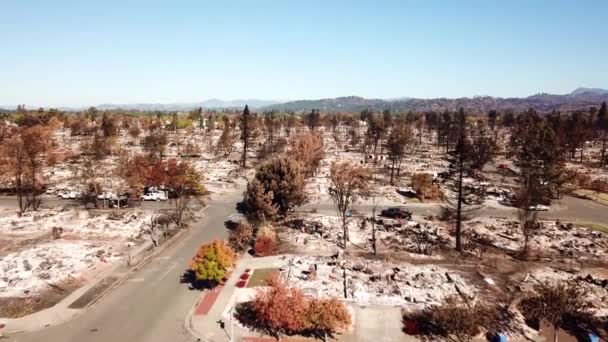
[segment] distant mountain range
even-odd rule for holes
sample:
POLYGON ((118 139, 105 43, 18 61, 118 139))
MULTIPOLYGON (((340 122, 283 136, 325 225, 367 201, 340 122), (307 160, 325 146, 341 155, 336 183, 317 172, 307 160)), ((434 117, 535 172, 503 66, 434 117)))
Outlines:
POLYGON ((96 106, 97 109, 102 110, 114 110, 118 109, 129 110, 152 111, 183 111, 190 110, 201 107, 208 109, 218 109, 243 108, 246 104, 253 108, 260 108, 280 103, 281 102, 276 101, 249 99, 243 99, 226 101, 218 99, 211 99, 200 102, 164 104, 159 103, 145 104, 103 104, 96 106))
POLYGON ((599 88, 588 88, 580 87, 569 94, 572 95, 582 95, 586 94, 593 95, 606 95, 608 94, 608 90, 599 88))
MULTIPOLYGON (((95 106, 100 110, 179 111, 187 111, 201 107, 207 109, 241 109, 247 104, 251 108, 257 111, 275 110, 286 111, 291 111, 299 113, 306 112, 316 109, 327 112, 357 112, 367 109, 378 111, 390 109, 396 112, 418 111, 456 111, 462 106, 470 113, 482 113, 492 110, 511 110, 519 112, 532 108, 540 112, 584 110, 592 106, 598 106, 604 101, 608 102, 608 90, 599 88, 578 88, 568 94, 560 95, 542 93, 523 98, 506 98, 487 96, 481 96, 457 98, 444 98, 426 99, 403 97, 388 99, 371 99, 355 96, 351 96, 311 100, 301 100, 284 102, 254 99, 243 99, 226 101, 217 99, 211 99, 200 102, 163 104, 159 103, 125 104, 103 104, 95 106)), ((63 110, 74 111, 84 110, 87 108, 59 108, 63 110)))
POLYGON ((415 111, 457 111, 461 106, 471 113, 483 113, 493 109, 500 110, 511 110, 519 112, 532 108, 540 112, 550 112, 554 110, 565 112, 575 110, 587 109, 591 106, 597 106, 604 101, 608 102, 608 90, 596 88, 579 88, 566 95, 538 94, 523 98, 505 98, 486 96, 480 96, 450 99, 446 98, 427 99, 403 98, 390 100, 378 99, 369 99, 353 96, 315 100, 302 100, 276 104, 262 108, 267 111, 272 109, 299 112, 305 112, 314 109, 331 112, 350 111, 360 111, 366 109, 377 111, 388 109, 399 112, 415 111))

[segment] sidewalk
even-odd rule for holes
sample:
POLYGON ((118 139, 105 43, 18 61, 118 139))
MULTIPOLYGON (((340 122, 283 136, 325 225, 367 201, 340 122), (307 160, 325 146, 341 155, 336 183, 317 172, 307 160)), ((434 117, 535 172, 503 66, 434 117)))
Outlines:
MULTIPOLYGON (((230 313, 236 300, 235 295, 236 285, 241 275, 246 269, 267 268, 279 268, 287 265, 288 258, 280 259, 284 256, 278 256, 259 258, 254 258, 246 252, 239 262, 224 286, 220 289, 215 300, 210 309, 201 310, 198 315, 196 312, 200 305, 208 305, 206 298, 211 291, 207 290, 202 293, 186 319, 186 326, 194 336, 204 341, 230 341, 230 337, 231 329, 234 333, 234 337, 233 341, 241 341, 243 337, 256 338, 261 336, 246 329, 241 328, 236 322, 231 327, 230 317, 230 313), (220 326, 219 320, 225 322, 223 330, 220 326)), ((251 342, 256 339, 250 339, 251 342)))
MULTIPOLYGON (((172 245, 191 230, 189 229, 180 229, 172 236, 157 247, 149 240, 144 240, 141 244, 134 247, 125 260, 109 265, 104 269, 95 268, 88 271, 98 274, 52 307, 18 318, 0 318, 0 326, 4 325, 2 333, 13 333, 37 331, 47 327, 62 324, 74 318, 84 311, 116 286, 121 284, 131 272, 136 271, 152 258, 172 245)), ((206 205, 201 208, 199 214, 204 216, 208 206, 206 205)))
MULTIPOLYGON (((28 332, 42 329, 49 326, 61 324, 74 318, 86 308, 77 309, 69 308, 73 303, 95 286, 108 277, 113 276, 117 276, 124 274, 125 270, 120 269, 125 265, 118 263, 103 270, 95 277, 79 288, 74 291, 58 303, 51 307, 25 316, 20 318, 0 318, 0 323, 6 326, 4 333, 28 332)), ((99 269, 94 269, 94 271, 99 271, 99 269)))
MULTIPOLYGON (((207 314, 195 314, 200 305, 206 301, 209 291, 205 291, 199 298, 186 321, 187 326, 196 337, 204 341, 211 341, 215 342, 230 341, 231 330, 234 334, 234 341, 264 342, 277 340, 242 328, 236 321, 231 327, 230 313, 236 300, 235 296, 236 286, 240 276, 246 269, 271 268, 278 268, 288 266, 289 255, 283 259, 279 256, 260 258, 253 258, 247 254, 241 260, 224 286, 219 293, 207 314), (225 322, 224 330, 220 327, 219 320, 225 322)), ((354 328, 350 333, 338 336, 338 340, 352 342, 374 341, 391 342, 402 341, 411 342, 420 340, 413 337, 405 335, 402 331, 400 308, 394 307, 362 307, 354 306, 352 312, 355 323, 354 328)), ((313 341, 313 339, 297 337, 287 337, 281 341, 313 341)))
POLYGON ((6 325, 2 333, 13 333, 37 331, 47 327, 61 324, 75 318, 116 286, 120 285, 132 271, 136 270, 148 260, 164 250, 186 233, 188 229, 182 229, 156 249, 150 240, 146 240, 131 251, 129 257, 123 261, 112 264, 104 265, 100 268, 95 268, 88 271, 97 273, 94 277, 53 306, 19 318, 0 318, 0 324, 6 325))

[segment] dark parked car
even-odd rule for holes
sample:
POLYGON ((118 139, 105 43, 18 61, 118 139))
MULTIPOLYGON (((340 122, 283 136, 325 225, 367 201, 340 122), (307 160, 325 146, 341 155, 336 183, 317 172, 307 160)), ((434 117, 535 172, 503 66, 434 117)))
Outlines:
POLYGON ((390 207, 392 208, 388 208, 381 211, 381 216, 391 218, 401 219, 405 219, 410 220, 412 215, 409 211, 404 208, 400 207, 390 207))

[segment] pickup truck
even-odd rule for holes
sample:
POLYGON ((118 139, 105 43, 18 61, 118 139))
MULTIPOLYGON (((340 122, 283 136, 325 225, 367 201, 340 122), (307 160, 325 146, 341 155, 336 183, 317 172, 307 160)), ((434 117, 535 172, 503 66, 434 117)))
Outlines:
POLYGON ((163 191, 158 191, 156 192, 150 192, 140 196, 140 199, 144 201, 165 201, 168 199, 167 192, 163 191))
POLYGON ((79 199, 83 196, 82 195, 80 192, 76 191, 61 191, 63 192, 59 192, 58 196, 63 199, 79 199))

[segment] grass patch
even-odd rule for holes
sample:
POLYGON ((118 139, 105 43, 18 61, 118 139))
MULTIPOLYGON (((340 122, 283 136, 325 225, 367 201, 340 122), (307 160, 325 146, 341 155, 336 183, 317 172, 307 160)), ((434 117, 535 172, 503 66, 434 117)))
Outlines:
POLYGON ((247 288, 266 286, 268 285, 268 280, 270 279, 270 275, 275 272, 277 272, 280 270, 277 268, 263 268, 259 269, 255 269, 252 274, 247 285, 247 288))
POLYGON ((116 283, 119 279, 114 276, 108 276, 88 290, 81 296, 68 306, 72 309, 81 309, 85 307, 99 296, 106 290, 111 286, 116 283))
POLYGON ((582 189, 578 189, 578 190, 573 191, 574 194, 605 205, 608 205, 608 193, 600 193, 596 194, 594 191, 582 189))
POLYGON ((592 222, 569 222, 571 223, 578 226, 583 227, 602 232, 606 234, 608 234, 608 224, 604 224, 592 222))

